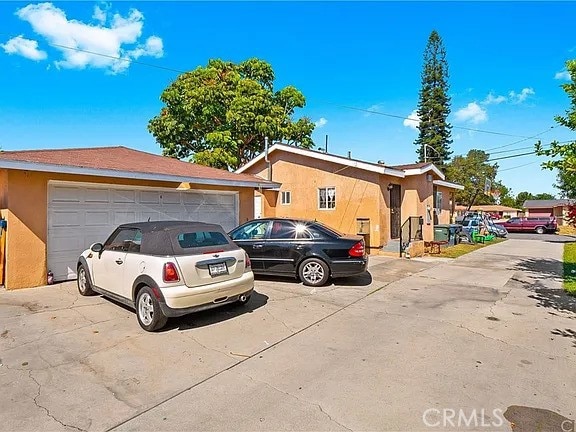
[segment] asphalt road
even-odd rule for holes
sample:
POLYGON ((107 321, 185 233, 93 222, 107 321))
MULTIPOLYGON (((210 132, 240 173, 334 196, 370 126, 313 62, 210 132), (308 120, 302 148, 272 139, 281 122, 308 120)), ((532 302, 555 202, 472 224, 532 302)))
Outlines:
POLYGON ((540 235, 535 233, 509 233, 507 238, 511 239, 526 240, 539 240, 548 242, 559 243, 565 243, 572 242, 576 241, 575 237, 559 235, 557 234, 544 234, 540 235))

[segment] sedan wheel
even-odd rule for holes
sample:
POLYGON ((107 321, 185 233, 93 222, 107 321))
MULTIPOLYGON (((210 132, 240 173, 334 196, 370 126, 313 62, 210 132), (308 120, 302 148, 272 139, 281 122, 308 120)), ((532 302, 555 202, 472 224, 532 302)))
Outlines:
POLYGON ((167 317, 162 312, 159 304, 152 291, 149 287, 143 287, 138 293, 136 301, 136 309, 138 321, 140 325, 144 330, 152 332, 161 328, 167 323, 167 317))
POLYGON ((304 261, 301 265, 299 269, 299 276, 302 281, 305 285, 312 286, 319 286, 324 285, 327 281, 329 277, 329 269, 327 265, 322 261, 315 258, 311 258, 304 261))
POLYGON ((78 291, 83 296, 89 296, 94 294, 87 272, 83 264, 78 267, 77 279, 78 291))

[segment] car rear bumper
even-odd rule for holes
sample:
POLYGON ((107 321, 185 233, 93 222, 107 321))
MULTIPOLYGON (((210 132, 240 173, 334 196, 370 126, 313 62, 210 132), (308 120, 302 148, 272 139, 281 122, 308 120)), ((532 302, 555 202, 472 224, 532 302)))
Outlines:
POLYGON ((346 277, 361 274, 367 271, 368 263, 368 257, 364 258, 354 259, 337 260, 333 260, 331 264, 331 276, 335 278, 340 277, 346 277))
POLYGON ((241 296, 248 296, 252 293, 254 285, 254 277, 252 272, 248 272, 243 274, 240 278, 213 284, 205 286, 195 287, 180 286, 161 289, 164 301, 160 301, 160 306, 164 314, 169 317, 179 316, 208 309, 235 302, 239 300, 241 296))

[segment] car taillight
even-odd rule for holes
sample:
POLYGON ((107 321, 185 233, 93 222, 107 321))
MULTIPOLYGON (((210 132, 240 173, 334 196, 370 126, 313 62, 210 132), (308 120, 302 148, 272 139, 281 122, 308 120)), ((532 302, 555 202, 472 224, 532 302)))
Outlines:
POLYGON ((352 247, 348 252, 350 256, 355 257, 360 257, 364 256, 365 250, 364 240, 361 240, 352 247))
POLYGON ((180 280, 178 272, 176 267, 174 263, 170 262, 164 264, 163 271, 163 281, 166 282, 176 282, 180 280))
POLYGON ((247 271, 251 270, 251 261, 247 253, 245 253, 245 271, 247 271))

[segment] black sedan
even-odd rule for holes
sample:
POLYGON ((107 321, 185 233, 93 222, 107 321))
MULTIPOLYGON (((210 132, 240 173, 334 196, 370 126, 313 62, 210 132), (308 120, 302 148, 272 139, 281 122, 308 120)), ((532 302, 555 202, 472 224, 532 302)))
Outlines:
POLYGON ((253 273, 260 274, 299 277, 304 284, 311 286, 320 286, 325 284, 330 277, 345 277, 363 273, 367 268, 368 260, 363 237, 345 235, 317 221, 280 218, 265 218, 249 221, 232 230, 229 234, 233 241, 247 252, 251 260, 253 273))

